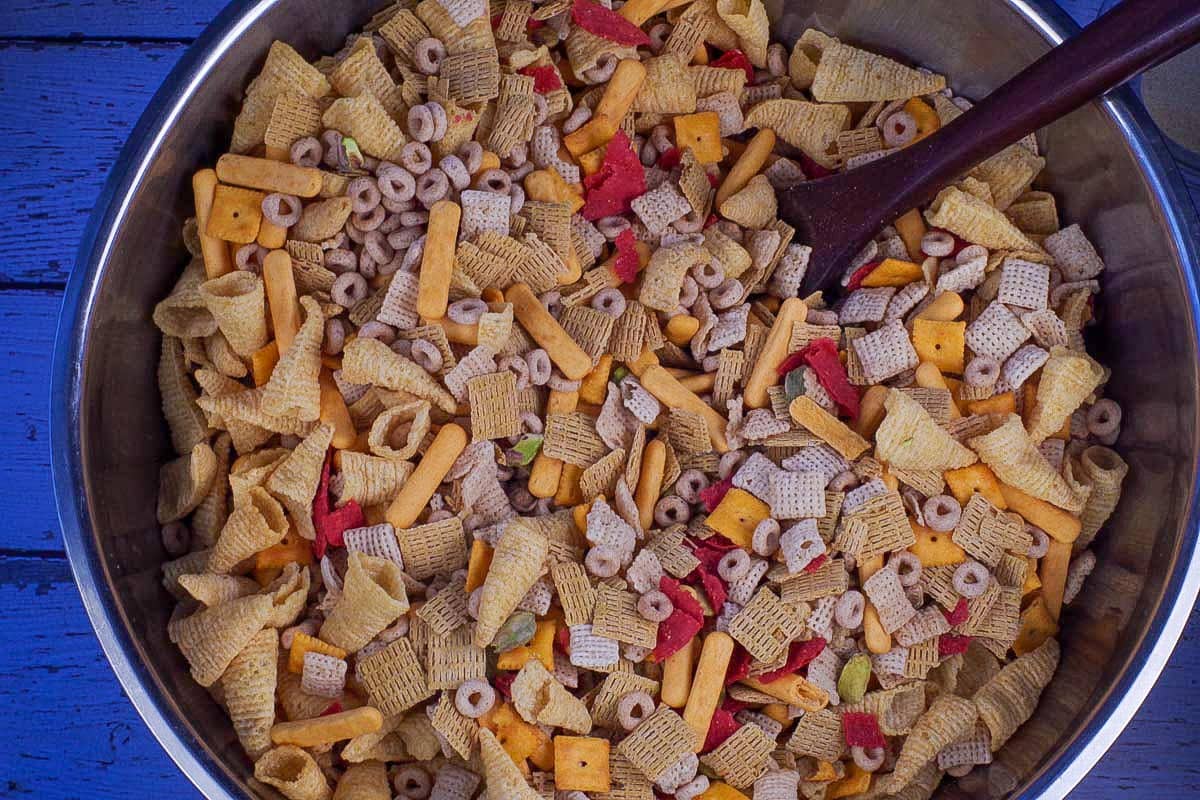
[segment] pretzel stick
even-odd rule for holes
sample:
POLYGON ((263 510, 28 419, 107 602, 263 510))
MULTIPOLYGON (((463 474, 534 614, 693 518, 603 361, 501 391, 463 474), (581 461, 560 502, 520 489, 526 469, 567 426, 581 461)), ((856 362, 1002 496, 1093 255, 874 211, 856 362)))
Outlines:
POLYGON ((206 233, 213 204, 215 191, 218 181, 216 173, 213 169, 203 169, 194 174, 192 182, 198 232, 206 274, 209 279, 216 278, 233 271, 233 264, 228 243, 206 233))
MULTIPOLYGON (((550 457, 539 451, 532 464, 527 489, 536 498, 551 498, 557 493, 564 463, 560 460, 550 457)), ((564 414, 573 412, 578 404, 579 392, 562 392, 551 389, 546 406, 546 414, 564 414)))
POLYGON ((783 377, 777 374, 778 367, 787 357, 794 323, 805 320, 808 308, 802 299, 789 297, 782 305, 771 327, 766 340, 750 375, 745 384, 744 396, 747 407, 751 409, 768 407, 769 402, 768 389, 781 381, 783 377))
POLYGON ((666 446, 661 440, 657 438, 646 444, 643 453, 640 474, 635 493, 635 502, 637 506, 642 529, 648 531, 654 527, 654 508, 659 498, 664 475, 667 455, 666 446))
POLYGON ((301 312, 291 258, 287 250, 273 250, 264 258, 262 274, 276 340, 280 355, 286 353, 301 326, 301 312))
POLYGON ((415 522, 457 459, 470 441, 463 427, 453 423, 446 423, 437 434, 408 480, 403 484, 387 511, 387 520, 397 529, 409 528, 415 522))
POLYGON ((383 715, 372 706, 363 706, 352 710, 310 719, 279 723, 273 726, 270 733, 272 742, 279 745, 291 744, 301 747, 315 747, 353 738, 360 735, 377 732, 383 727, 383 715))
POLYGON ((1072 549, 1072 544, 1051 538, 1046 554, 1041 559, 1039 576, 1042 584, 1042 594, 1047 611, 1056 622, 1059 620, 1063 601, 1072 549))
POLYGON ((534 340, 540 345, 569 380, 582 380, 592 369, 591 358, 570 336, 545 308, 539 299, 525 283, 517 283, 508 288, 505 295, 507 301, 512 303, 515 317, 534 340))
POLYGON ((724 201, 743 189, 764 167, 776 143, 776 133, 769 128, 762 128, 749 142, 718 189, 714 201, 714 207, 719 208, 724 201))
POLYGON ((662 701, 673 708, 683 708, 687 703, 691 691, 694 668, 700 652, 700 638, 693 637, 684 647, 667 657, 663 663, 663 673, 661 693, 662 701))
POLYGON ((446 313, 452 276, 455 264, 455 252, 462 208, 456 203, 444 200, 436 203, 430 211, 427 234, 420 268, 417 307, 419 316, 430 319, 442 319, 446 313))
POLYGON ((345 402, 344 398, 333 379, 332 374, 328 369, 323 368, 319 374, 320 396, 320 420, 332 425, 334 429, 332 445, 338 451, 354 447, 357 436, 357 432, 345 402))
POLYGON ((324 182, 320 170, 267 159, 231 154, 225 154, 219 158, 216 167, 216 175, 223 183, 305 198, 317 197, 324 182))
MULTIPOLYGON (((869 652, 880 654, 888 652, 892 649, 892 637, 882 626, 877 610, 868 599, 865 605, 863 619, 864 633, 869 652)), ((883 567, 883 555, 879 554, 863 560, 859 563, 858 569, 860 586, 864 583, 883 567)))
POLYGON ((687 701, 682 717, 694 733, 694 751, 699 752, 705 742, 712 719, 721 697, 728 666, 734 650, 734 641, 726 632, 714 631, 705 637, 687 701))
POLYGON ((669 408, 680 408, 698 413, 704 417, 714 449, 720 453, 729 452, 729 446, 725 435, 726 419, 694 393, 685 388, 680 382, 662 367, 656 364, 646 368, 640 376, 643 387, 669 408))

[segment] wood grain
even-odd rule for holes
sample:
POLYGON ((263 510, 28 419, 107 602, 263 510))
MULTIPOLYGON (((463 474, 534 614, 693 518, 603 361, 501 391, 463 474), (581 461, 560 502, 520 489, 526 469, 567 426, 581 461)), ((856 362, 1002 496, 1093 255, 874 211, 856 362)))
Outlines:
POLYGON ((0 141, 6 154, 0 161, 0 250, 7 256, 0 260, 0 287, 13 284, 62 285, 71 270, 80 237, 96 198, 119 151, 153 93, 186 49, 184 44, 85 43, 81 44, 0 43, 0 96, 12 93, 0 117, 0 141))
POLYGON ((157 744, 135 712, 104 659, 87 619, 64 557, 32 558, 0 556, 0 640, 7 644, 0 651, 0 724, 5 732, 0 741, 0 798, 110 798, 114 800, 143 800, 148 797, 201 798, 157 744))
POLYGON ((15 38, 80 37, 114 39, 194 39, 226 4, 226 0, 79 0, 9 0, 0 19, 0 38, 15 38))

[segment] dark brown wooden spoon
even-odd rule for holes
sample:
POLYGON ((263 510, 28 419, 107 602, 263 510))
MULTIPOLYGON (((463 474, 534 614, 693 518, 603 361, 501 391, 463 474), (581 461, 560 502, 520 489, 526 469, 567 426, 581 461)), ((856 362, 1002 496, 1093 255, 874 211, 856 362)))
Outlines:
MULTIPOLYGON (((1126 0, 1071 39, 1058 46, 965 113, 930 136, 894 154, 845 173, 805 182, 779 194, 780 218, 797 228, 796 240, 814 248, 800 296, 832 287, 856 255, 888 224, 907 211, 928 203, 940 190, 980 162, 1200 40, 1200 0, 1126 0)), ((1194 102, 1196 98, 1181 98, 1181 102, 1194 102)))

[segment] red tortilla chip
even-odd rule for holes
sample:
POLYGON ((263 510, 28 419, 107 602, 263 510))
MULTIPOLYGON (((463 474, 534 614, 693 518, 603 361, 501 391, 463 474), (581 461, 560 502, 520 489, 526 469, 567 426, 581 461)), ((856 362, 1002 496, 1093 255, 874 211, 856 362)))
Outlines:
POLYGON ((344 532, 349 529, 366 526, 365 516, 357 501, 351 501, 341 508, 331 511, 330 493, 329 486, 331 478, 332 458, 327 456, 312 507, 312 519, 315 531, 315 538, 312 546, 315 557, 319 559, 324 556, 328 547, 344 547, 344 532))
POLYGON ((719 482, 711 485, 699 493, 700 498, 704 505, 707 513, 712 513, 719 504, 726 494, 733 487, 732 478, 727 478, 719 482))
POLYGON ((847 284, 846 289, 847 293, 857 290, 868 275, 883 263, 879 261, 870 261, 857 269, 851 276, 847 284))
POLYGON ((947 612, 943 610, 943 614, 951 626, 955 626, 963 624, 969 617, 969 610, 967 598, 960 597, 955 607, 952 611, 947 612))
POLYGON ((506 701, 511 701, 512 697, 512 686, 517 676, 516 672, 507 671, 509 672, 498 672, 493 680, 493 684, 496 690, 503 696, 506 701))
POLYGON ((801 360, 816 372, 819 382, 836 404, 840 413, 853 419, 857 418, 859 411, 859 397, 857 389, 850 384, 846 370, 839 358, 837 344, 830 338, 821 338, 812 342, 800 352, 801 360))
POLYGON ((867 713, 847 712, 842 715, 844 739, 848 747, 861 747, 867 749, 886 748, 886 740, 881 730, 876 715, 867 713))
POLYGON ((606 217, 629 213, 632 209, 630 202, 645 193, 646 187, 644 166, 633 151, 627 134, 619 129, 606 146, 603 163, 599 171, 583 179, 584 186, 587 192, 585 205, 581 212, 586 219, 593 221, 606 217))
POLYGON ((728 666, 725 681, 726 686, 731 685, 749 676, 750 669, 752 664, 753 658, 747 650, 741 644, 736 644, 728 666))
POLYGON ((573 8, 572 17, 576 25, 594 35, 623 45, 633 47, 650 45, 651 41, 648 35, 638 27, 617 13, 589 0, 576 0, 573 8))
POLYGON ((673 602, 674 610, 668 619, 659 623, 656 644, 653 654, 656 661, 660 663, 668 657, 681 649, 697 635, 703 627, 703 609, 695 599, 681 588, 679 582, 665 575, 660 580, 660 590, 673 602))
POLYGON ((809 179, 818 179, 832 175, 833 171, 822 166, 816 162, 806 154, 802 152, 798 155, 802 171, 809 179))
POLYGON ((770 683, 797 672, 818 656, 826 647, 826 639, 819 637, 807 641, 793 642, 790 647, 786 664, 780 669, 758 676, 758 680, 764 683, 770 683))
POLYGON ((741 69, 747 74, 747 85, 753 85, 755 81, 754 66, 744 52, 738 49, 730 49, 708 65, 714 68, 741 69))
POLYGON ((741 726, 734 717, 736 713, 746 707, 746 704, 728 697, 723 704, 714 712, 701 753, 708 753, 717 748, 733 735, 741 726))
POLYGON ((972 640, 972 637, 949 634, 944 634, 939 637, 938 644, 939 656, 943 658, 952 655, 966 652, 972 640))
POLYGON ((825 563, 828 559, 827 554, 823 553, 815 558, 801 570, 804 572, 809 574, 817 572, 825 563))
POLYGON ((532 76, 535 80, 534 91, 539 94, 546 94, 563 87, 563 83, 557 70, 552 66, 547 65, 543 66, 530 65, 518 71, 521 75, 532 76))
POLYGON ((636 238, 631 227, 621 232, 617 237, 615 241, 617 256, 613 263, 613 271, 623 283, 634 283, 637 278, 640 262, 636 247, 636 238))
POLYGON ((671 148, 660 155, 657 165, 660 169, 669 171, 681 163, 682 154, 679 148, 671 148))

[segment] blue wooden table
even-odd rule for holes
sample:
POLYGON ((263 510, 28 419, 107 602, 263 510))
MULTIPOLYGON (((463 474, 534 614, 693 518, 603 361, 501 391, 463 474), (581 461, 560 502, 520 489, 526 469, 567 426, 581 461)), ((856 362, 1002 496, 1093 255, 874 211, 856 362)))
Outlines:
MULTIPOLYGON (((62 288, 71 270, 78 238, 112 162, 138 116, 172 66, 223 4, 224 0, 4 0, 0 17, 0 327, 0 665, 0 798, 199 798, 141 723, 107 666, 84 613, 63 552, 49 485, 48 399, 49 366, 62 288)), ((1164 676, 1123 736, 1072 796, 1095 800, 1133 791, 1135 797, 1190 798, 1200 793, 1200 697, 1196 696, 1200 666, 1200 617, 1194 617, 1164 676)), ((1106 4, 1100 0, 1062 0, 1082 24, 1106 4)), ((1200 202, 1200 172, 1188 175, 1194 199, 1200 202)))

